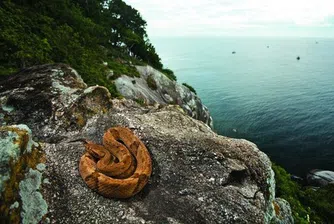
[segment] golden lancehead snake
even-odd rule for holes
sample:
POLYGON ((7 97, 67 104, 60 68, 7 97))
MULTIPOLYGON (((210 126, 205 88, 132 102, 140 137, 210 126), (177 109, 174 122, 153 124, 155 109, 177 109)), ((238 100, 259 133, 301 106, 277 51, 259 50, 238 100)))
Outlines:
POLYGON ((99 145, 89 141, 86 141, 85 146, 86 150, 85 154, 81 157, 79 165, 79 171, 81 176, 89 188, 93 189, 103 196, 111 198, 128 198, 138 193, 147 183, 152 171, 152 164, 149 152, 145 146, 138 137, 134 135, 130 129, 123 127, 115 127, 107 130, 103 137, 103 145, 99 145))

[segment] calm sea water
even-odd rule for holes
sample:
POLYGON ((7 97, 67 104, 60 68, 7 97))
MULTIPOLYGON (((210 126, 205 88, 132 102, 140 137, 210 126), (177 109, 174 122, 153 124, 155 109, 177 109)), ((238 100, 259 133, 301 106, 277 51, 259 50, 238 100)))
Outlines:
POLYGON ((313 168, 334 170, 334 39, 298 38, 217 38, 157 38, 151 39, 164 64, 175 72, 179 82, 186 82, 194 87, 204 103, 209 109, 214 120, 214 128, 219 134, 237 138, 245 138, 257 144, 260 149, 269 155, 271 159, 284 167, 290 172, 296 175, 303 175, 308 171, 313 168), (296 60, 296 56, 300 56, 300 61, 296 60))

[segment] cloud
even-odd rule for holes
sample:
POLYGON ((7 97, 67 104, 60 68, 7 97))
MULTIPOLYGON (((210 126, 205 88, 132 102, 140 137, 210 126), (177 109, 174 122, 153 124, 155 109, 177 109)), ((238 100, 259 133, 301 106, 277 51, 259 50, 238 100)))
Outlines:
POLYGON ((207 33, 224 33, 242 29, 244 33, 255 30, 264 29, 268 30, 280 27, 306 27, 310 28, 325 27, 331 27, 332 19, 328 18, 334 18, 334 1, 330 0, 266 0, 184 0, 170 1, 148 0, 124 0, 129 4, 139 10, 144 18, 148 23, 148 31, 150 36, 159 35, 187 35, 207 33))

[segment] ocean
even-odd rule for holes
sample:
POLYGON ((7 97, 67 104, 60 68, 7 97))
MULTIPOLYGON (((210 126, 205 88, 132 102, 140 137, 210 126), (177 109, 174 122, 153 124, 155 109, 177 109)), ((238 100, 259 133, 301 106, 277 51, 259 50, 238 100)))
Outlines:
POLYGON ((253 142, 275 162, 285 168, 294 175, 303 176, 311 169, 325 169, 334 170, 334 39, 316 38, 235 37, 234 37, 155 37, 151 39, 164 65, 174 71, 180 83, 186 82, 195 88, 202 101, 209 109, 214 121, 214 130, 219 134, 230 137, 247 139, 253 142))

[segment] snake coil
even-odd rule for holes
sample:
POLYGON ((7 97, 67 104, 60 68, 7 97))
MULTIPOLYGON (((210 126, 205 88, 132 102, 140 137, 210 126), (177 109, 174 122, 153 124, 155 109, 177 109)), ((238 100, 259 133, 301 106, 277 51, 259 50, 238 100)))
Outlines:
POLYGON ((130 129, 123 127, 115 127, 107 130, 103 137, 103 145, 99 145, 89 141, 86 141, 85 145, 86 151, 80 160, 79 167, 79 171, 81 176, 89 188, 93 189, 103 196, 111 198, 128 198, 138 193, 147 183, 152 171, 152 164, 149 152, 145 146, 138 137, 134 135, 130 129))

